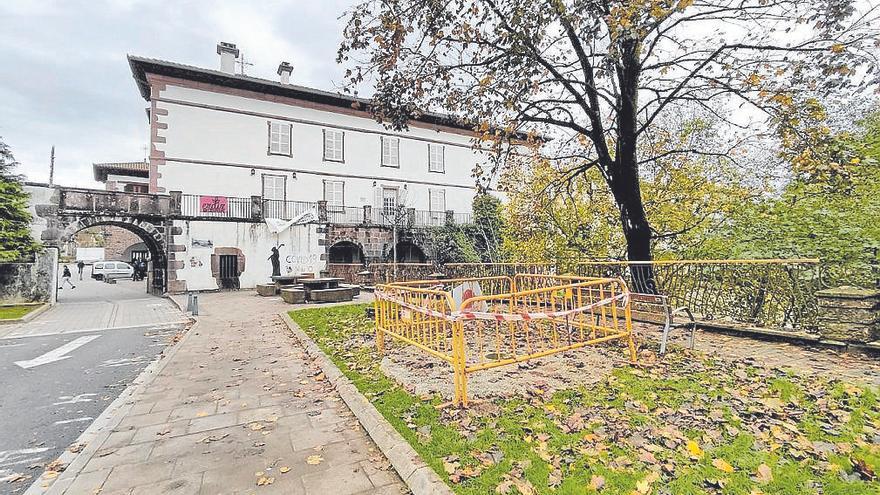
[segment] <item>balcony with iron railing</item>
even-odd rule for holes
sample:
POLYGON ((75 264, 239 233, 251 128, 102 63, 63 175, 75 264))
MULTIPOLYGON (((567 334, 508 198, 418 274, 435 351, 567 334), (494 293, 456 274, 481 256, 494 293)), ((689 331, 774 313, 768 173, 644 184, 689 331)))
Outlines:
POLYGON ((247 198, 207 195, 184 194, 172 191, 170 195, 173 215, 181 218, 232 221, 248 221, 259 222, 266 218, 275 218, 285 220, 292 220, 302 217, 305 222, 313 221, 341 225, 366 225, 408 228, 436 227, 455 224, 462 225, 473 223, 471 213, 460 213, 450 210, 439 212, 400 207, 387 209, 366 205, 358 207, 329 205, 324 201, 313 202, 264 199, 258 195, 247 198), (305 213, 313 213, 311 218, 304 217, 305 213))

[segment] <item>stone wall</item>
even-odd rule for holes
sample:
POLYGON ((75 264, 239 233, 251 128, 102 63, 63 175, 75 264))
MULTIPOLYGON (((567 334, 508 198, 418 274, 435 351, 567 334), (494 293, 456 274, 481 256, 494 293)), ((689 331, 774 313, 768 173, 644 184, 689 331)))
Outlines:
POLYGON ((47 249, 36 256, 35 261, 31 263, 0 263, 0 302, 5 303, 38 302, 45 302, 54 303, 55 299, 58 273, 58 264, 57 249, 47 249))
MULTIPOLYGON (((346 241, 353 243, 361 248, 365 258, 365 263, 384 262, 391 261, 393 234, 392 229, 388 227, 372 226, 341 226, 331 224, 323 228, 326 233, 325 245, 327 249, 336 243, 346 241)), ((434 248, 430 245, 428 233, 422 229, 407 229, 398 231, 398 242, 410 242, 421 248, 430 261, 434 256, 434 248)))
POLYGON ((818 319, 819 332, 823 340, 829 340, 852 343, 867 343, 880 339, 880 291, 872 289, 866 289, 851 287, 838 287, 817 292, 819 314, 818 319))
POLYGON ((130 261, 130 253, 132 246, 139 244, 143 246, 141 249, 148 250, 140 237, 127 229, 110 225, 102 225, 85 229, 79 232, 75 236, 75 241, 76 247, 103 247, 105 251, 104 259, 118 261, 130 261))

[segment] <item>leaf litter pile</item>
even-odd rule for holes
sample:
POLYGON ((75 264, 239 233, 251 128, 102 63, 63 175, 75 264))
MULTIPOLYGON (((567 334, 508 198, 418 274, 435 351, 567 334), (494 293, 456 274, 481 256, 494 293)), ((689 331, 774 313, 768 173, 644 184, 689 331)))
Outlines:
MULTIPOLYGON (((713 359, 697 352, 674 350, 661 359, 647 360, 638 366, 620 365, 595 383, 552 391, 537 387, 515 395, 475 401, 468 410, 437 406, 444 400, 437 394, 414 395, 382 373, 372 337, 372 322, 364 317, 364 305, 291 311, 291 315, 457 494, 467 494, 731 494, 880 494, 880 407, 877 390, 841 381, 829 381, 817 376, 802 376, 762 367, 752 360, 730 361, 713 359)), ((620 349, 609 347, 604 352, 618 354, 620 349)))

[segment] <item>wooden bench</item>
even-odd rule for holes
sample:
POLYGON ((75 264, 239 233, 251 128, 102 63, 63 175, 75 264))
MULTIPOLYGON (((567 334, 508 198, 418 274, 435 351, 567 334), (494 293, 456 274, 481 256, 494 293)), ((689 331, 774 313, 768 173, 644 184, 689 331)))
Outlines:
POLYGON ((643 321, 663 325, 663 331, 661 339, 660 354, 665 354, 668 336, 671 329, 690 329, 688 347, 693 350, 696 327, 696 322, 691 310, 687 307, 672 308, 669 303, 668 297, 664 295, 637 293, 630 293, 631 313, 632 320, 643 321), (683 316, 685 320, 679 320, 683 316))

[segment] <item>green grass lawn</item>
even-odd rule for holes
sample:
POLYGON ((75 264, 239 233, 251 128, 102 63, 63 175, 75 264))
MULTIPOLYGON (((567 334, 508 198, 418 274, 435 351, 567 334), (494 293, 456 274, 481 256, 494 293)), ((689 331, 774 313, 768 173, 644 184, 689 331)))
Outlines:
POLYGON ((787 374, 741 362, 715 361, 695 352, 673 352, 652 365, 620 367, 597 385, 547 393, 537 389, 528 397, 480 402, 466 410, 434 407, 442 402, 440 397, 415 397, 382 374, 372 338, 372 322, 364 317, 364 304, 292 311, 290 315, 456 493, 463 494, 689 494, 880 494, 880 418, 877 390, 858 387, 848 383, 787 374))
POLYGON ((18 319, 42 306, 36 305, 13 305, 11 306, 0 306, 0 320, 18 319))

